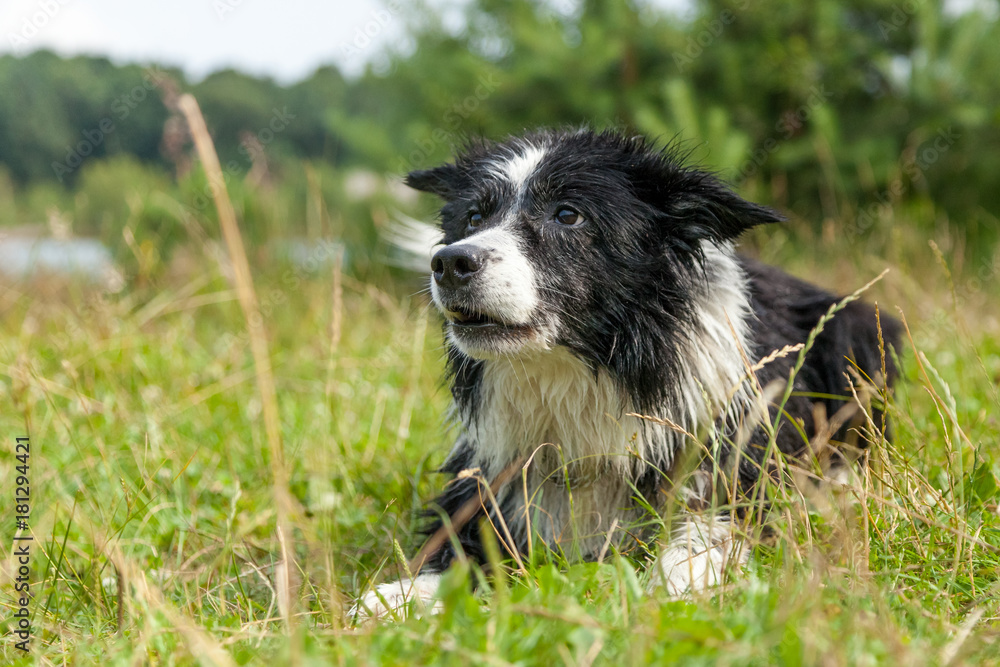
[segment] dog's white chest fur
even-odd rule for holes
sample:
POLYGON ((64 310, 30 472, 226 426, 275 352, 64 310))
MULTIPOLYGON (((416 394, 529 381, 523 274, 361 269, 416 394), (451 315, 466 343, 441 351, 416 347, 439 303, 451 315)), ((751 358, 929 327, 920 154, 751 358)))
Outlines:
POLYGON ((662 428, 628 415, 629 402, 605 373, 596 374, 564 347, 516 359, 490 360, 481 389, 481 411, 477 419, 466 426, 477 443, 478 463, 490 479, 512 461, 528 460, 526 484, 511 484, 511 511, 506 512, 514 539, 523 538, 528 530, 549 542, 571 541, 575 548, 595 556, 615 518, 622 522, 638 519, 630 485, 652 439, 664 437, 662 428))
POLYGON ((466 425, 478 443, 482 461, 492 474, 519 457, 535 455, 537 460, 559 461, 581 471, 597 465, 611 465, 622 470, 632 468, 636 454, 642 455, 644 428, 637 418, 625 415, 630 409, 627 400, 606 373, 596 374, 564 347, 556 347, 551 350, 518 358, 489 361, 483 377, 480 414, 474 422, 466 425))

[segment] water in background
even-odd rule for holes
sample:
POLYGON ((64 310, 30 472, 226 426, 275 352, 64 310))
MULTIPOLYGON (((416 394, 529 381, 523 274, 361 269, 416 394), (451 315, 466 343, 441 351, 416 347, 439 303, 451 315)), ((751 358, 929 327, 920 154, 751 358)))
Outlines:
POLYGON ((113 262, 111 253, 105 245, 96 239, 84 238, 59 239, 25 236, 0 236, 0 273, 12 278, 25 279, 41 275, 58 275, 79 277, 112 289, 122 282, 121 274, 113 262))

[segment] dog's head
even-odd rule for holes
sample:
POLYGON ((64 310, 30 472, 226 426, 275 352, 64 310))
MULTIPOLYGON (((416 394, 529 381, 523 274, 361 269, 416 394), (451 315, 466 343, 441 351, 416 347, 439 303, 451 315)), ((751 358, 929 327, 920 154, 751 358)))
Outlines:
POLYGON ((643 351, 629 333, 646 325, 661 337, 684 320, 706 268, 706 251, 713 247, 728 248, 732 240, 754 225, 780 219, 775 211, 744 201, 709 173, 684 167, 671 151, 658 149, 641 139, 610 132, 540 132, 500 143, 480 143, 468 147, 453 163, 408 174, 407 183, 413 188, 441 196, 446 202, 440 213, 445 245, 432 256, 432 298, 446 319, 447 335, 458 351, 471 358, 484 359, 564 345, 598 363, 612 365, 616 351, 630 356, 626 363, 641 363, 643 351))

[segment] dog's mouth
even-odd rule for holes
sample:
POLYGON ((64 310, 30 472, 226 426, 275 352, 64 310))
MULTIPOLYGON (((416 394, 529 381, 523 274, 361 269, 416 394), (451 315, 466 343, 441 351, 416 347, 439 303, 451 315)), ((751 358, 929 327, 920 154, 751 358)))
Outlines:
POLYGON ((449 307, 444 310, 444 315, 453 328, 460 329, 476 330, 499 329, 510 331, 522 331, 526 333, 534 330, 531 325, 522 323, 518 324, 505 321, 493 315, 464 307, 449 307))
POLYGON ((481 312, 462 308, 450 308, 445 311, 445 317, 453 326, 474 328, 497 327, 505 327, 512 326, 497 318, 481 312))
POLYGON ((465 307, 448 306, 443 312, 455 341, 460 343, 462 348, 469 354, 476 356, 480 354, 511 353, 515 352, 538 337, 539 333, 537 326, 526 323, 514 323, 506 321, 494 315, 465 307))

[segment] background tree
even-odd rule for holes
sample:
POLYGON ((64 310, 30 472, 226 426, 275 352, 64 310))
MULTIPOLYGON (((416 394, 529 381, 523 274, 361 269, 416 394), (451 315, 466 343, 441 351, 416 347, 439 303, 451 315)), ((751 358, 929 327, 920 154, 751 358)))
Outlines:
POLYGON ((982 4, 960 13, 948 11, 944 0, 820 0, 806 4, 785 0, 698 0, 682 18, 641 2, 501 0, 474 0, 460 5, 458 22, 423 2, 404 8, 405 38, 356 78, 346 78, 333 66, 323 66, 308 78, 288 86, 227 69, 192 85, 179 71, 116 66, 102 58, 61 58, 45 51, 0 61, 0 166, 4 166, 16 195, 52 181, 68 191, 79 186, 80 166, 114 155, 129 155, 154 169, 173 170, 161 147, 167 112, 150 86, 150 76, 167 75, 198 96, 224 162, 243 175, 254 166, 242 141, 264 135, 271 176, 295 183, 302 158, 338 169, 361 168, 394 175, 443 160, 470 134, 497 137, 542 125, 616 127, 683 144, 695 160, 718 171, 750 196, 786 208, 818 228, 828 219, 854 221, 852 230, 866 236, 881 221, 915 207, 982 242, 995 237, 1000 204, 1000 82, 993 64, 1000 61, 1000 29, 995 6, 982 4), (286 109, 295 119, 279 132, 261 135, 275 114, 286 109), (98 132, 110 119, 114 131, 98 132))

